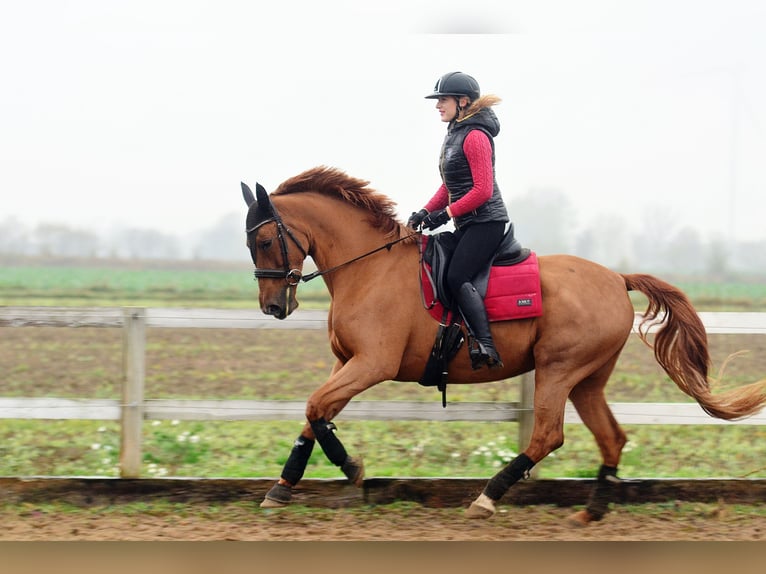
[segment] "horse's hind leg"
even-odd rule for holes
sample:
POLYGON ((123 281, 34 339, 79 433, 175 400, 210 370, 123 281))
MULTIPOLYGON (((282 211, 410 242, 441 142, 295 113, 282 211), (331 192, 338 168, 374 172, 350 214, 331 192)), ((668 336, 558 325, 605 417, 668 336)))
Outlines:
POLYGON ((585 509, 574 514, 569 519, 570 523, 580 526, 599 520, 605 515, 613 498, 614 490, 618 483, 617 470, 623 448, 627 441, 626 435, 619 425, 607 403, 604 393, 604 388, 617 360, 617 355, 608 364, 573 388, 570 394, 570 398, 583 422, 592 433, 601 452, 602 464, 595 484, 585 509))
POLYGON ((495 503, 519 480, 527 477, 534 465, 563 444, 564 437, 563 430, 564 410, 569 388, 562 374, 547 376, 544 369, 537 368, 535 375, 536 383, 534 402, 534 424, 531 438, 526 450, 510 461, 508 465, 490 479, 482 493, 470 506, 465 513, 467 518, 490 518, 495 512, 495 503))

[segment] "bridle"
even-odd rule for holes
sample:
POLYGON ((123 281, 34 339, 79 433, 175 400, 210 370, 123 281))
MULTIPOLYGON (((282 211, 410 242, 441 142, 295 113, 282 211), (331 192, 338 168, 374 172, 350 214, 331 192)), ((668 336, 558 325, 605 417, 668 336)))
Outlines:
POLYGON ((308 256, 308 252, 303 247, 289 228, 284 224, 275 207, 271 205, 274 215, 245 230, 248 237, 262 226, 268 223, 275 223, 277 228, 277 235, 284 264, 282 269, 266 269, 255 267, 254 274, 255 279, 263 278, 278 279, 284 278, 288 286, 295 287, 301 282, 307 282, 317 277, 331 272, 385 249, 390 251, 392 246, 421 233, 417 231, 387 243, 379 247, 331 268, 316 271, 304 276, 299 269, 290 269, 288 254, 288 243, 286 237, 290 239, 298 248, 304 259, 308 256))
POLYGON ((288 245, 285 238, 285 234, 293 241, 300 251, 304 259, 308 256, 307 252, 296 238, 292 231, 284 225, 275 208, 273 208, 274 215, 250 228, 246 229, 246 233, 248 237, 262 226, 272 222, 276 223, 277 229, 277 234, 284 263, 283 269, 264 269, 256 267, 254 271, 254 278, 270 278, 277 279, 284 278, 289 286, 296 286, 302 280, 307 281, 299 269, 290 269, 288 254, 288 245))

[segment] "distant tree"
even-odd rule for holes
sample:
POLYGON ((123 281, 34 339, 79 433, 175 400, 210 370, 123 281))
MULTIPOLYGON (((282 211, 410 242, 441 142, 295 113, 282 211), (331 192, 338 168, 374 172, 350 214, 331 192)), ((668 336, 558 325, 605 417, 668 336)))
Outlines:
POLYGON ((699 232, 691 227, 684 227, 678 231, 668 243, 666 247, 666 260, 671 271, 687 274, 697 274, 705 270, 705 250, 701 242, 699 232))
POLYGON ((531 189, 525 196, 508 201, 508 208, 511 219, 514 223, 516 235, 523 244, 540 254, 571 253, 573 238, 573 228, 576 222, 575 211, 571 203, 565 194, 557 189, 545 188, 531 189))
POLYGON ((72 228, 64 224, 52 223, 42 223, 34 230, 34 241, 38 254, 49 256, 80 257, 93 257, 97 255, 99 248, 100 240, 97 234, 82 229, 72 228))
POLYGON ((111 252, 118 257, 136 259, 180 259, 181 251, 178 240, 175 236, 169 235, 153 229, 139 228, 130 228, 120 230, 113 236, 111 252))
POLYGON ((735 270, 763 275, 766 271, 766 240, 743 242, 732 245, 727 245, 722 242, 718 242, 718 247, 722 252, 719 260, 723 260, 723 264, 735 270))
POLYGON ((592 260, 596 260, 599 256, 597 235, 595 230, 593 228, 589 227, 578 234, 575 241, 574 254, 581 257, 592 260))
POLYGON ((6 217, 4 221, 0 224, 0 254, 7 254, 22 255, 31 253, 31 245, 27 227, 14 217, 6 217))
POLYGON ((705 257, 705 271, 707 276, 720 279, 728 276, 733 266, 731 250, 738 248, 734 245, 731 245, 719 235, 712 235, 706 248, 705 257))
POLYGON ((670 239, 676 234, 678 228, 677 219, 674 214, 666 211, 654 209, 648 209, 643 212, 640 225, 633 239, 633 248, 637 266, 646 271, 667 271, 673 269, 667 260, 667 251, 670 239))
POLYGON ((603 213, 598 215, 587 228, 578 235, 576 243, 575 254, 590 259, 608 267, 618 269, 631 268, 635 266, 631 239, 627 223, 623 217, 619 215, 603 213))
POLYGON ((200 259, 223 260, 237 260, 248 261, 249 257, 245 244, 244 218, 242 214, 236 213, 231 213, 224 216, 213 226, 202 231, 196 240, 194 251, 194 258, 200 259))

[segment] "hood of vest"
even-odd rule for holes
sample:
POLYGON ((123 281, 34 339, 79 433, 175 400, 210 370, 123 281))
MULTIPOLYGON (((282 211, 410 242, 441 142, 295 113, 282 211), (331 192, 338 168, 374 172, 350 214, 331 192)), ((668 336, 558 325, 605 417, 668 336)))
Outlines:
POLYGON ((481 128, 494 138, 500 133, 500 123, 496 115, 490 106, 497 100, 491 99, 488 95, 480 98, 469 107, 466 115, 463 119, 454 121, 449 125, 448 130, 451 131, 456 129, 473 128, 481 128))

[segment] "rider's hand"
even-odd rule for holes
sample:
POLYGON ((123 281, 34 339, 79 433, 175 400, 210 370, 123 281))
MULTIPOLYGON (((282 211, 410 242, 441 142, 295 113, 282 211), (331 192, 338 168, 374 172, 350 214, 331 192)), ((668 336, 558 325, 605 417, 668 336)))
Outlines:
POLYGON ((426 217, 428 215, 428 211, 426 209, 422 209, 417 212, 413 212, 407 222, 407 227, 414 229, 418 229, 423 221, 426 217))
POLYGON ((429 230, 433 230, 449 222, 450 217, 445 208, 432 212, 427 215, 423 221, 423 226, 429 230))

